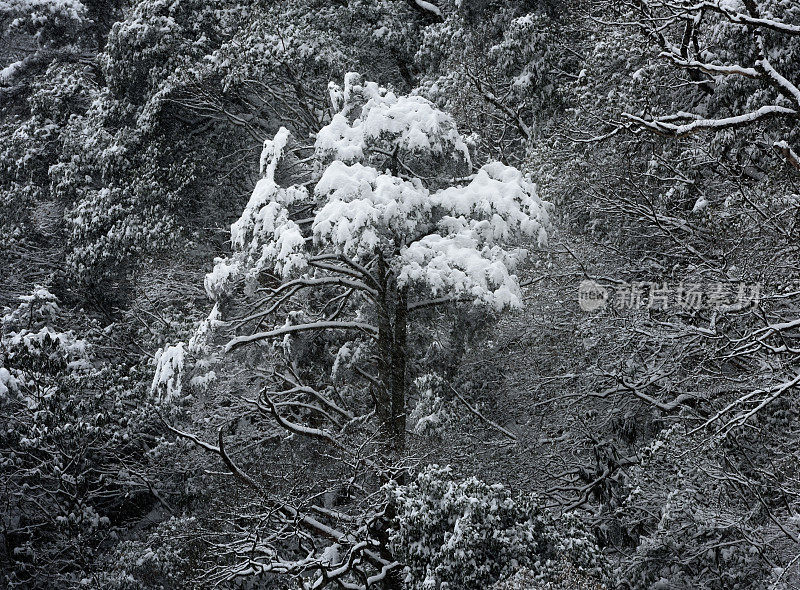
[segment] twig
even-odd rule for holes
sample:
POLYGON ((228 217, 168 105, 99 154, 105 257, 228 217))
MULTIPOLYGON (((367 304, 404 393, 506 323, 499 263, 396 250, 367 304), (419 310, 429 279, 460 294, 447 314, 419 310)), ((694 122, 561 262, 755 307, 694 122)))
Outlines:
POLYGON ((453 386, 448 383, 448 386, 459 400, 467 407, 467 409, 477 417, 515 442, 518 442, 518 437, 503 427, 486 417, 466 400, 453 386))

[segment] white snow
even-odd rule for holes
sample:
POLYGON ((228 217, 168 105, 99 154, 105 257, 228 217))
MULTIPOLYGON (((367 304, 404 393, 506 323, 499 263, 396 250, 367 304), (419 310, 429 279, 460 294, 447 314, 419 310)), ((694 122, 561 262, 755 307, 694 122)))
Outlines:
POLYGON ((438 109, 429 101, 419 96, 399 96, 370 82, 362 83, 358 75, 350 73, 345 76, 344 109, 334 115, 331 122, 318 133, 315 145, 316 152, 324 158, 352 162, 365 156, 365 150, 382 149, 391 152, 396 147, 406 153, 441 155, 445 153, 459 153, 468 163, 469 152, 466 144, 458 132, 451 116, 438 109), (360 100, 365 102, 357 114, 360 100), (351 123, 350 118, 355 116, 351 123))
POLYGON ((329 164, 323 167, 312 197, 304 186, 280 187, 273 178, 290 136, 283 127, 272 140, 265 141, 261 161, 263 174, 241 216, 231 227, 232 257, 217 260, 213 271, 206 278, 206 291, 215 300, 240 279, 253 279, 266 269, 286 278, 319 272, 308 267, 311 257, 321 253, 343 255, 367 264, 379 249, 396 271, 400 284, 419 287, 436 297, 471 298, 498 308, 522 304, 514 267, 527 252, 513 246, 521 240, 532 238, 541 246, 546 245, 550 206, 539 198, 536 185, 515 168, 496 162, 487 163, 464 183, 433 192, 417 177, 406 178, 374 168, 365 154, 378 149, 426 155, 429 160, 456 154, 467 160, 469 151, 450 117, 419 96, 400 97, 353 74, 346 75, 344 89, 330 85, 331 100, 342 108, 319 134, 315 146, 317 157, 329 164), (317 210, 310 214, 310 237, 305 237, 300 225, 289 215, 295 205, 317 203, 317 210))
POLYGON ((10 392, 16 392, 18 389, 18 382, 16 378, 10 374, 10 372, 5 367, 0 367, 0 396, 6 396, 10 392))
POLYGON ((185 361, 185 347, 184 343, 179 343, 173 346, 168 346, 158 351, 155 358, 156 368, 153 380, 151 386, 151 393, 160 394, 163 401, 170 401, 175 399, 181 395, 182 391, 182 377, 185 361))

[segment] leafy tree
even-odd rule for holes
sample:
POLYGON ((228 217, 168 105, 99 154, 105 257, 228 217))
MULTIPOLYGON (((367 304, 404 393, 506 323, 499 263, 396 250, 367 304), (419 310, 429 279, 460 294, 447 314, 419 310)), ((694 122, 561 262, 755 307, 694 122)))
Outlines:
POLYGON ((550 5, 546 2, 448 3, 445 7, 445 19, 427 28, 416 58, 424 73, 421 88, 425 95, 443 106, 458 119, 462 128, 476 135, 482 152, 501 161, 519 163, 524 156, 529 143, 553 133, 557 114, 565 107, 564 82, 578 78, 582 66, 571 51, 570 45, 577 45, 582 32, 566 18, 570 7, 550 5))

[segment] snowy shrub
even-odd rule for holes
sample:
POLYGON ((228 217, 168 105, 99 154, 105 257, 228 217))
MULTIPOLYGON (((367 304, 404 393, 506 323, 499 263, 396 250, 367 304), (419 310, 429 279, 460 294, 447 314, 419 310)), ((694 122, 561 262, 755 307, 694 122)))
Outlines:
POLYGON ((568 563, 560 566, 551 579, 545 580, 534 571, 528 568, 523 568, 510 577, 502 580, 493 586, 491 590, 604 590, 608 587, 595 576, 588 575, 568 563))
POLYGON ((413 383, 417 391, 417 401, 409 416, 413 429, 416 434, 432 435, 441 433, 452 419, 453 409, 447 407, 447 399, 443 390, 444 382, 442 378, 434 374, 429 374, 418 377, 413 383))
POLYGON ((32 327, 35 323, 54 320, 59 310, 57 298, 43 286, 36 285, 30 295, 23 295, 18 298, 19 303, 16 308, 5 308, 4 314, 0 320, 3 330, 11 331, 17 329, 24 329, 32 327))
POLYGON ((127 369, 99 365, 97 339, 105 335, 90 318, 70 316, 59 305, 57 298, 46 288, 38 285, 30 294, 21 296, 17 306, 6 309, 0 317, 0 411, 6 421, 0 431, 0 483, 5 495, 0 511, 4 549, 0 562, 0 586, 10 588, 76 588, 95 571, 97 552, 115 538, 114 523, 137 513, 135 505, 148 488, 140 478, 144 476, 134 468, 142 458, 140 420, 146 409, 138 406, 129 387, 127 369))
POLYGON ((86 5, 78 0, 9 0, 0 4, 0 24, 5 19, 10 20, 10 27, 32 35, 40 45, 64 44, 73 39, 89 25, 86 5))
POLYGON ((535 496, 528 494, 514 494, 503 485, 489 485, 473 477, 460 481, 455 480, 449 468, 432 465, 422 470, 412 482, 406 485, 391 484, 389 490, 395 515, 390 535, 396 557, 405 564, 406 584, 412 590, 446 589, 453 590, 483 590, 499 580, 510 577, 523 568, 530 570, 535 580, 542 583, 558 579, 561 571, 567 564, 583 575, 599 579, 601 562, 598 549, 591 535, 570 515, 560 522, 546 511, 535 496), (558 530, 566 523, 566 532, 558 530))
POLYGON ((189 517, 173 517, 157 525, 144 540, 121 542, 106 558, 107 562, 101 576, 102 586, 111 590, 150 590, 188 588, 192 587, 191 578, 199 550, 198 528, 196 519, 189 517))
POLYGON ((37 286, 30 295, 19 296, 19 304, 15 309, 7 308, 0 321, 1 330, 0 335, 0 366, 5 365, 22 374, 31 376, 43 373, 62 371, 66 373, 90 368, 88 357, 88 343, 70 330, 59 330, 47 325, 54 321, 59 310, 57 299, 45 287, 37 286))

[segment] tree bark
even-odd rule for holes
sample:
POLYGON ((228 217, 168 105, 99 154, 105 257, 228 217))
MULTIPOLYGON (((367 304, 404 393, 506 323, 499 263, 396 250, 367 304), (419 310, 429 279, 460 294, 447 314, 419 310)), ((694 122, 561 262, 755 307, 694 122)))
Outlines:
POLYGON ((381 283, 382 293, 377 309, 378 317, 378 338, 377 365, 380 384, 375 389, 376 413, 378 419, 381 438, 389 441, 392 437, 392 403, 390 386, 392 369, 393 333, 390 314, 390 291, 387 284, 387 271, 385 261, 378 252, 377 269, 378 279, 381 283))
POLYGON ((406 417, 405 399, 406 381, 407 337, 407 288, 403 287, 397 290, 397 297, 395 302, 394 319, 394 332, 391 363, 392 367, 391 393, 392 409, 393 441, 396 451, 402 451, 405 445, 406 417))
POLYGON ((377 405, 376 413, 380 423, 381 436, 396 452, 403 451, 405 444, 406 416, 405 400, 407 345, 407 309, 408 301, 407 288, 398 287, 382 256, 378 254, 377 270, 383 294, 378 307, 378 369, 380 384, 375 395, 377 405))

